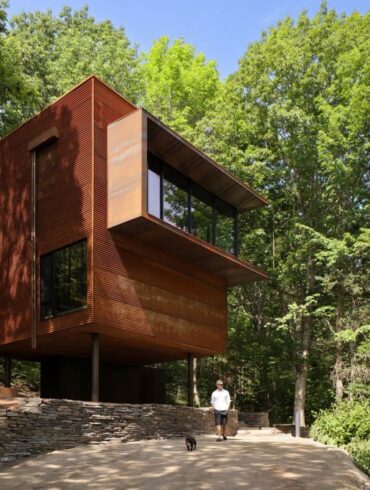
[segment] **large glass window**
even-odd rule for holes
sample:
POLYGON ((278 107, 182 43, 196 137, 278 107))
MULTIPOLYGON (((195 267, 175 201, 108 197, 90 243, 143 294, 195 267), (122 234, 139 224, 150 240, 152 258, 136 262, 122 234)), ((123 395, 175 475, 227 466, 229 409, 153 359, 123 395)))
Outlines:
POLYGON ((188 184, 187 179, 169 166, 165 166, 163 170, 163 220, 183 230, 188 230, 188 189, 187 191, 188 184))
POLYGON ((149 166, 148 171, 148 212, 154 216, 161 218, 161 168, 160 163, 153 159, 152 159, 149 166))
POLYGON ((234 238, 235 228, 235 209, 231 206, 225 202, 218 198, 215 198, 215 209, 216 217, 215 215, 216 227, 216 239, 215 244, 219 247, 228 252, 235 254, 235 242, 234 238))
POLYGON ((191 189, 191 233, 205 241, 212 243, 214 242, 213 231, 213 206, 212 208, 213 198, 212 194, 208 192, 196 184, 192 184, 191 189))
POLYGON ((78 309, 86 306, 87 290, 87 262, 86 239, 42 256, 40 260, 41 294, 41 319, 45 319, 65 313, 69 311, 78 309))
POLYGON ((148 158, 148 213, 181 229, 189 232, 206 242, 211 243, 228 252, 237 255, 237 232, 236 221, 237 217, 235 208, 192 181, 164 162, 149 153, 148 158))

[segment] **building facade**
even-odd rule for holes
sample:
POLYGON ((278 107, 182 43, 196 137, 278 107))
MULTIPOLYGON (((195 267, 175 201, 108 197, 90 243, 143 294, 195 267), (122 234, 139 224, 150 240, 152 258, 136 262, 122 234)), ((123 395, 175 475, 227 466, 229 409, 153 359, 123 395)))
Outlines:
POLYGON ((163 397, 157 373, 143 366, 161 362, 211 355, 225 351, 227 339, 227 287, 267 278, 266 273, 255 266, 238 258, 238 214, 266 204, 265 199, 144 110, 136 107, 95 77, 91 76, 0 141, 0 356, 41 361, 41 396, 114 401, 158 401, 163 397))

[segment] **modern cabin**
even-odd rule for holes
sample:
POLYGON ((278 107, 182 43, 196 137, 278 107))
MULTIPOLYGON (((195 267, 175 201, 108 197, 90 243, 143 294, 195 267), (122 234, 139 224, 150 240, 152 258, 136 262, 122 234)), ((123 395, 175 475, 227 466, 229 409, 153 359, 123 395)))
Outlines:
POLYGON ((163 388, 157 371, 144 366, 166 361, 188 359, 191 380, 191 358, 225 352, 227 340, 227 288, 267 278, 266 272, 238 257, 238 215, 266 204, 265 199, 146 111, 135 106, 93 75, 0 141, 0 356, 41 362, 41 397, 137 402, 163 400, 163 388))

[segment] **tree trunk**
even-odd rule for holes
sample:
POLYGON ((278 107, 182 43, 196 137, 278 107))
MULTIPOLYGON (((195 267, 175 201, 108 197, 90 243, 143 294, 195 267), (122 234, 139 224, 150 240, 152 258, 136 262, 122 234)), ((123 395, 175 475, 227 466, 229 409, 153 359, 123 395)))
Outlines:
MULTIPOLYGON (((296 339, 296 353, 295 372, 296 376, 294 402, 294 414, 298 411, 300 415, 300 425, 305 427, 305 409, 306 391, 309 362, 309 358, 311 342, 312 326, 313 326, 312 317, 310 316, 296 320, 296 330, 295 335, 296 339)), ((312 256, 309 254, 307 261, 307 277, 306 296, 312 294, 315 283, 315 276, 312 256)))
POLYGON ((343 345, 341 341, 336 341, 336 351, 335 374, 335 384, 336 402, 338 403, 342 401, 344 393, 343 372, 343 345))
MULTIPOLYGON (((355 361, 356 363, 355 356, 356 349, 355 346, 355 342, 351 341, 349 345, 350 361, 350 381, 351 385, 355 380, 356 376, 356 372, 355 361)), ((350 390, 349 397, 351 401, 353 398, 353 390, 350 390)))
POLYGON ((306 318, 302 320, 301 347, 298 352, 298 358, 295 369, 296 375, 294 406, 294 413, 299 412, 300 416, 300 425, 305 427, 305 408, 306 392, 309 358, 311 338, 312 322, 312 318, 306 318))
MULTIPOLYGON (((307 371, 307 365, 302 363, 296 367, 295 397, 294 402, 294 413, 299 412, 300 418, 300 425, 305 427, 305 399, 306 393, 307 371)), ((292 420, 295 420, 294 416, 292 420)))
POLYGON ((198 377, 197 372, 197 358, 194 357, 193 360, 193 397, 195 406, 200 406, 199 391, 198 393, 197 381, 198 377))
MULTIPOLYGON (((336 359, 334 371, 335 380, 336 398, 336 403, 342 401, 344 392, 344 386, 343 379, 344 375, 343 362, 343 344, 341 340, 336 340, 336 359)), ((336 320, 335 331, 338 333, 341 329, 341 321, 343 313, 344 297, 344 289, 343 285, 340 281, 337 286, 337 299, 336 316, 336 320)))

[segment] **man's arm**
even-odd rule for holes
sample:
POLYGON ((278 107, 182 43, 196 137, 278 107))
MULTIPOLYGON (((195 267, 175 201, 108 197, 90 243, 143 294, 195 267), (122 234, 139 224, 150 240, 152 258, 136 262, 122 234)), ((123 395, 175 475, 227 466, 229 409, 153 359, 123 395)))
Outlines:
POLYGON ((213 409, 215 408, 214 405, 215 401, 214 398, 214 393, 212 393, 211 398, 211 405, 213 409))
POLYGON ((227 405, 227 409, 228 411, 231 403, 231 400, 229 392, 227 390, 227 400, 226 398, 227 405))

